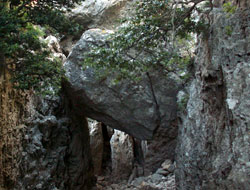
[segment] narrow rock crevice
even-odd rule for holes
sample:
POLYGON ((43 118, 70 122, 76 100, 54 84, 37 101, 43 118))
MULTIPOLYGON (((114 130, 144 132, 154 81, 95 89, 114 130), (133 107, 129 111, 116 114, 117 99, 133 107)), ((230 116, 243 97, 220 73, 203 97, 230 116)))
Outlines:
POLYGON ((154 128, 154 133, 157 131, 161 124, 161 118, 160 109, 155 93, 153 85, 152 80, 149 73, 147 72, 146 74, 148 79, 150 88, 151 90, 151 95, 152 93, 153 100, 155 104, 155 110, 157 118, 156 121, 156 125, 157 125, 155 129, 154 128))

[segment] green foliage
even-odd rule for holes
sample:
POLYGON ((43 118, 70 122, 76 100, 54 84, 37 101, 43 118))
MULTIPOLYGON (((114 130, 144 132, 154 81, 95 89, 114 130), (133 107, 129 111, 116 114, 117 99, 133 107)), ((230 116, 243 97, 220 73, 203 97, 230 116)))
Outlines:
POLYGON ((183 94, 183 95, 179 101, 178 102, 178 107, 179 111, 185 111, 186 109, 189 98, 189 94, 185 93, 187 94, 183 94))
POLYGON ((33 88, 37 92, 46 93, 50 92, 51 88, 55 92, 60 89, 60 83, 64 73, 60 61, 52 57, 51 53, 47 49, 47 44, 40 39, 45 37, 45 33, 37 27, 37 25, 44 26, 49 30, 63 34, 73 34, 79 30, 79 25, 73 23, 63 16, 63 12, 59 10, 62 6, 71 7, 75 1, 69 0, 59 0, 55 1, 43 0, 36 1, 20 0, 6 0, 0 3, 0 56, 6 59, 6 67, 12 71, 13 75, 12 80, 16 88, 25 90, 33 88))
POLYGON ((55 32, 59 32, 62 34, 69 34, 73 35, 77 34, 79 30, 81 30, 82 27, 78 24, 77 23, 66 18, 61 10, 59 10, 52 8, 49 7, 45 9, 41 9, 40 7, 36 7, 33 11, 29 12, 28 17, 31 18, 32 18, 32 23, 41 25, 42 26, 46 26, 48 30, 55 33, 55 32))
POLYGON ((130 18, 123 20, 124 24, 120 29, 109 37, 106 43, 98 47, 93 47, 91 51, 85 54, 85 59, 83 63, 83 70, 87 67, 95 68, 98 77, 104 77, 108 74, 114 74, 117 79, 129 78, 135 80, 139 79, 144 73, 149 72, 153 69, 160 69, 167 73, 170 72, 174 72, 181 74, 192 61, 192 56, 188 50, 182 50, 180 41, 190 41, 191 35, 189 34, 200 33, 207 29, 207 25, 202 22, 196 21, 192 14, 195 9, 198 2, 193 5, 195 6, 188 6, 184 4, 178 4, 178 7, 173 1, 159 0, 143 0, 137 3, 135 15, 130 18))
POLYGON ((225 30, 226 35, 231 36, 233 31, 231 26, 227 26, 226 25, 225 30))
POLYGON ((232 2, 229 1, 223 4, 223 11, 226 12, 228 16, 229 16, 235 13, 236 11, 237 6, 236 8, 235 4, 234 6, 232 2))

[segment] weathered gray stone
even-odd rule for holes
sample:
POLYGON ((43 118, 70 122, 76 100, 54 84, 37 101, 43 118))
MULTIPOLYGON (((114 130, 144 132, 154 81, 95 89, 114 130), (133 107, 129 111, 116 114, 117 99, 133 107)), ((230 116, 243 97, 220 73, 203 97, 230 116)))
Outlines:
POLYGON ((173 164, 166 170, 169 171, 171 173, 173 173, 175 169, 175 165, 173 164))
POLYGON ((116 27, 114 26, 118 24, 117 20, 122 17, 126 15, 130 6, 132 0, 86 0, 81 3, 81 4, 77 6, 69 12, 68 11, 68 16, 72 19, 79 23, 79 24, 87 26, 89 28, 94 28, 98 27, 102 28, 106 28, 110 29, 116 27))
POLYGON ((158 170, 157 168, 156 174, 162 175, 165 176, 169 174, 170 172, 163 169, 164 168, 159 168, 158 170))
MULTIPOLYGON (((131 184, 133 185, 131 186, 136 188, 134 189, 145 190, 174 190, 176 189, 175 182, 175 176, 172 174, 170 174, 166 177, 163 176, 158 174, 154 174, 146 177, 142 177, 136 178, 131 184)), ((130 189, 130 188, 124 188, 124 190, 130 189)))
POLYGON ((119 182, 118 184, 109 184, 108 182, 104 183, 104 181, 98 181, 99 184, 103 184, 96 189, 100 190, 112 190, 110 189, 117 190, 176 190, 175 180, 175 176, 172 174, 168 174, 166 178, 162 175, 157 174, 153 174, 146 177, 138 177, 134 179, 131 183, 127 183, 126 181, 119 182))
POLYGON ((161 166, 164 170, 168 170, 168 168, 172 165, 172 161, 168 159, 164 161, 161 165, 161 166))
POLYGON ((84 52, 89 51, 91 45, 98 44, 103 44, 105 39, 112 31, 105 31, 98 29, 92 29, 85 32, 73 49, 64 65, 66 73, 67 80, 64 85, 73 103, 74 108, 79 112, 83 112, 89 117, 102 122, 107 125, 113 128, 124 131, 140 139, 148 139, 152 138, 153 134, 157 127, 162 126, 167 127, 170 121, 174 120, 176 117, 176 112, 177 108, 176 103, 176 95, 179 87, 177 83, 172 79, 165 76, 159 71, 151 72, 150 76, 146 76, 138 83, 126 81, 122 81, 116 85, 112 83, 113 76, 109 76, 104 80, 97 79, 93 70, 90 68, 83 70, 81 66, 84 56, 84 52))
POLYGON ((72 49, 74 44, 78 41, 82 33, 87 30, 93 28, 109 29, 113 29, 117 28, 120 24, 119 20, 126 17, 127 18, 133 14, 134 10, 134 4, 136 0, 85 0, 78 5, 73 9, 67 13, 68 17, 78 23, 82 26, 82 30, 77 34, 73 36, 65 36, 61 39, 60 44, 64 54, 68 56, 72 49))
POLYGON ((213 22, 211 28, 209 35, 206 39, 202 39, 199 44, 198 53, 196 57, 196 71, 195 78, 190 87, 190 98, 187 105, 187 115, 183 119, 183 123, 180 128, 177 152, 177 165, 176 174, 178 189, 183 190, 189 189, 204 190, 242 190, 249 189, 250 185, 250 168, 248 164, 250 158, 249 155, 250 101, 250 16, 249 8, 245 10, 238 10, 235 14, 228 15, 224 12, 217 12, 210 15, 213 22))
POLYGON ((36 98, 34 105, 34 115, 27 120, 27 126, 22 143, 22 157, 20 160, 20 173, 18 182, 13 189, 16 190, 28 190, 41 189, 54 190, 58 189, 63 190, 69 189, 82 190, 89 190, 94 182, 89 143, 88 128, 86 119, 82 116, 80 117, 75 114, 72 114, 69 108, 67 108, 68 115, 64 113, 65 109, 61 110, 57 107, 62 103, 58 102, 49 103, 44 99, 36 98), (47 108, 48 104, 50 104, 50 108, 47 108))
POLYGON ((132 173, 134 156, 133 145, 133 139, 128 135, 123 132, 116 130, 115 131, 110 141, 111 149, 112 171, 112 174, 114 181, 117 180, 128 179, 131 173, 132 173))
POLYGON ((48 47, 51 51, 53 53, 52 58, 58 58, 63 61, 65 61, 66 57, 62 52, 62 50, 60 46, 59 41, 55 36, 50 35, 45 39, 44 40, 46 43, 47 41, 48 47))
POLYGON ((139 177, 135 179, 132 183, 133 186, 137 186, 141 185, 141 183, 145 180, 147 179, 144 177, 139 177))
POLYGON ((98 175, 99 174, 101 173, 102 167, 103 155, 104 145, 104 141, 103 136, 101 123, 98 122, 93 120, 88 120, 89 125, 90 141, 90 146, 93 163, 94 169, 94 174, 98 175))
POLYGON ((163 178, 163 176, 157 173, 153 173, 155 174, 151 175, 151 177, 149 178, 152 183, 156 183, 156 184, 161 182, 163 178))

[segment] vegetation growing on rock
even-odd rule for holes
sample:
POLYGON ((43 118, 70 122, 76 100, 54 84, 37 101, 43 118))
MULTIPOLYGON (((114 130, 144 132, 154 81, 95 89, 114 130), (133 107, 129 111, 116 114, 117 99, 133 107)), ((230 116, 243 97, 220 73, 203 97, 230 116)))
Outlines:
POLYGON ((67 7, 73 6, 73 3, 80 1, 78 0, 32 0, 34 1, 26 0, 5 0, 0 2, 0 45, 1 53, 0 51, 1 64, 12 71, 13 75, 13 81, 16 88, 23 89, 28 89, 32 88, 37 91, 43 91, 44 94, 47 89, 48 91, 52 88, 57 91, 60 87, 60 83, 63 73, 62 65, 57 59, 51 58, 51 52, 49 51, 45 42, 41 41, 45 34, 40 28, 39 26, 45 27, 49 33, 54 32, 58 32, 62 34, 78 32, 79 26, 73 23, 64 17, 62 10, 61 11, 62 6, 67 7))
POLYGON ((149 72, 153 69, 160 69, 166 72, 175 72, 184 77, 186 73, 185 69, 192 61, 192 54, 190 51, 190 42, 195 32, 196 33, 200 33, 206 30, 207 26, 203 20, 197 21, 195 14, 207 11, 204 6, 212 6, 210 1, 201 0, 183 1, 148 0, 138 1, 136 7, 136 13, 132 16, 123 20, 123 26, 116 31, 103 46, 93 47, 92 51, 85 55, 85 60, 83 64, 84 68, 89 67, 89 66, 96 69, 98 74, 102 76, 109 74, 116 74, 117 79, 126 78, 135 79, 139 79, 143 73, 149 72), (186 46, 186 50, 182 48, 186 46))

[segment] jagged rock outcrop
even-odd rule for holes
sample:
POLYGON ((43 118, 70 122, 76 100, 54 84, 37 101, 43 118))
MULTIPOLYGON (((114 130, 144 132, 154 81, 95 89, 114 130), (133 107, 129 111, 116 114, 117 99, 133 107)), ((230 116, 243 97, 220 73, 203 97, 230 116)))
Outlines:
MULTIPOLYGON (((30 97, 33 113, 25 117, 25 123, 26 129, 20 144, 22 148, 21 155, 18 166, 19 168, 18 183, 15 184, 14 189, 23 190, 45 189, 50 190, 54 190, 58 189, 63 190, 71 189, 80 190, 89 190, 94 183, 93 171, 89 141, 89 133, 87 120, 83 114, 76 114, 67 99, 57 96, 40 97, 36 95, 30 97)), ((65 59, 57 39, 53 36, 49 36, 44 40, 48 42, 48 47, 53 53, 51 59, 58 58, 62 61, 65 59)), ((16 101, 14 99, 9 101, 16 101)))
POLYGON ((48 45, 48 47, 51 51, 53 53, 53 57, 58 58, 63 61, 65 61, 66 57, 63 53, 62 50, 61 45, 60 47, 59 40, 54 36, 51 35, 47 36, 44 40, 48 45))
POLYGON ((87 26, 87 28, 94 28, 98 27, 108 29, 114 29, 117 25, 119 22, 118 23, 118 19, 123 17, 128 14, 128 10, 131 4, 135 0, 85 0, 79 5, 75 7, 77 8, 72 9, 68 14, 69 17, 77 22, 82 25, 87 26))
POLYGON ((242 190, 249 189, 250 185, 249 175, 250 171, 249 142, 250 112, 250 25, 250 9, 246 7, 241 7, 244 9, 239 10, 235 13, 226 13, 218 9, 210 15, 212 23, 208 36, 205 36, 199 43, 196 59, 196 69, 195 78, 191 84, 189 92, 190 96, 187 106, 187 114, 184 118, 179 132, 177 154, 177 168, 176 173, 178 189, 183 190, 191 189, 202 190, 242 190))
MULTIPOLYGON (((7 69, 4 67, 5 63, 1 58, 0 69, 0 163, 0 189, 9 190, 58 190, 78 190, 89 190, 95 182, 91 160, 88 125, 84 115, 80 114, 75 114, 70 104, 58 97, 40 97, 36 95, 31 91, 21 91, 13 88, 13 84, 10 82, 11 76, 7 69)), ((57 39, 50 35, 47 40, 54 56, 63 59, 57 39)))
POLYGON ((131 137, 123 132, 116 130, 115 131, 110 141, 111 149, 112 171, 112 175, 114 180, 119 180, 128 179, 129 175, 132 173, 134 157, 134 151, 133 146, 134 146, 132 137, 131 137))
POLYGON ((90 142, 90 146, 92 158, 94 169, 94 174, 98 175, 99 174, 101 173, 102 169, 103 154, 104 148, 104 141, 102 129, 102 124, 99 122, 92 120, 89 119, 88 121, 89 125, 90 142))
POLYGON ((89 51, 91 45, 103 44, 111 31, 105 31, 98 29, 92 29, 85 32, 73 49, 64 65, 66 73, 67 80, 64 85, 73 104, 75 110, 80 113, 83 112, 89 117, 102 122, 111 127, 125 132, 140 139, 148 139, 152 138, 154 131, 160 126, 168 126, 169 122, 176 119, 176 112, 177 108, 176 101, 176 96, 179 86, 175 80, 165 76, 160 71, 150 72, 150 76, 146 76, 138 83, 126 81, 122 81, 117 84, 112 83, 112 76, 108 76, 105 80, 101 80, 96 77, 92 68, 89 68, 83 71, 81 64, 84 58, 84 52, 89 51))
POLYGON ((91 156, 89 144, 88 124, 84 116, 80 116, 76 114, 66 105, 62 109, 61 101, 55 100, 51 100, 47 102, 43 99, 37 99, 34 103, 36 110, 35 114, 26 121, 27 128, 22 143, 23 151, 21 152, 22 156, 20 163, 20 173, 18 181, 14 189, 21 190, 37 190, 41 189, 56 190, 72 189, 81 190, 89 190, 94 183, 93 170, 91 160, 91 156), (41 107, 35 105, 41 105, 41 107))

